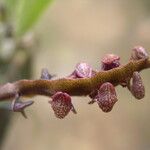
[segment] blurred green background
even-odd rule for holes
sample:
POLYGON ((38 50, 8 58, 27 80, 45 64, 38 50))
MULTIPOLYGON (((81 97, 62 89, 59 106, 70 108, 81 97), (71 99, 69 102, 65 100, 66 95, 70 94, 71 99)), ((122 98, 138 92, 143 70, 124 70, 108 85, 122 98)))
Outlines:
MULTIPOLYGON (((52 2, 51 0, 1 0, 1 3, 7 7, 7 16, 1 15, 0 33, 1 35, 0 42, 2 46, 5 42, 5 46, 0 48, 0 74, 2 83, 9 82, 24 78, 39 79, 42 68, 48 68, 49 72, 55 74, 59 77, 66 76, 72 72, 77 62, 85 61, 92 65, 94 69, 99 69, 101 58, 108 53, 114 53, 119 55, 123 64, 128 62, 132 48, 137 45, 143 45, 150 53, 150 0, 139 0, 115 0, 111 1, 99 0, 56 0, 52 2), (10 41, 15 44, 15 49, 10 46, 10 41), (8 30, 11 25, 12 30, 8 30)), ((150 146, 150 121, 149 117, 150 113, 149 103, 150 95, 149 89, 150 83, 149 81, 150 71, 146 70, 141 73, 146 89, 146 95, 143 100, 138 101, 126 90, 117 86, 118 101, 113 110, 109 113, 103 113, 96 104, 91 106, 87 105, 89 97, 73 97, 73 103, 78 112, 77 116, 71 113, 63 120, 59 120, 55 118, 51 109, 48 103, 49 98, 40 96, 33 98, 35 104, 27 110, 29 120, 25 120, 20 114, 15 113, 11 113, 5 110, 1 109, 0 118, 0 128, 7 127, 1 130, 0 135, 3 139, 0 149, 5 150, 42 150, 40 149, 49 150, 49 149, 56 150, 108 150, 112 149, 119 150, 125 150, 129 149, 136 150, 149 150, 150 146)))

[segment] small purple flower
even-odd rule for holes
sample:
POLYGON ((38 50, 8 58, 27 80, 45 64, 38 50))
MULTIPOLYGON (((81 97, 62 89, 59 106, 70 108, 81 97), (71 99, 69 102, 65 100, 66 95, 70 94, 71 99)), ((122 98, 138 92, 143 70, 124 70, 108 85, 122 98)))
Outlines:
POLYGON ((84 62, 80 62, 82 63, 78 63, 75 68, 75 69, 72 74, 67 77, 68 78, 72 79, 81 78, 89 78, 95 75, 96 73, 96 71, 92 70, 92 67, 88 64, 84 62))
POLYGON ((75 72, 77 77, 82 78, 90 78, 92 75, 92 67, 88 64, 84 62, 80 62, 82 63, 78 63, 75 68, 75 72))
POLYGON ((107 54, 107 56, 106 54, 102 60, 102 64, 101 69, 105 71, 115 68, 120 66, 120 57, 114 54, 107 54))
POLYGON ((131 56, 131 60, 135 60, 146 59, 148 58, 148 54, 145 49, 146 48, 144 48, 141 46, 137 46, 133 48, 132 51, 131 56))
POLYGON ((100 87, 98 91, 98 96, 97 94, 96 100, 99 106, 102 110, 104 112, 110 112, 112 109, 115 103, 118 101, 115 89, 113 85, 111 83, 107 82, 105 83, 103 83, 100 87))
POLYGON ((52 101, 49 101, 49 103, 50 103, 56 117, 60 119, 62 119, 66 116, 67 116, 70 111, 70 110, 74 112, 75 114, 76 112, 76 110, 74 108, 73 104, 72 104, 70 95, 69 95, 66 93, 60 92, 58 92, 52 96, 52 101))
POLYGON ((144 85, 142 81, 142 79, 139 73, 138 72, 134 72, 132 77, 131 92, 136 99, 140 99, 144 98, 145 94, 145 90, 144 85))

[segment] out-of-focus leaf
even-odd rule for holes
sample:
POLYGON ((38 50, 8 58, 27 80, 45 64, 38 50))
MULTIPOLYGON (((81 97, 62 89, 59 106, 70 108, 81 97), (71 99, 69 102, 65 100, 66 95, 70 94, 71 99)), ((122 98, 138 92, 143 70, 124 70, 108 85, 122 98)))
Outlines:
POLYGON ((9 16, 7 17, 11 18, 15 13, 16 8, 19 0, 6 0, 3 2, 5 2, 7 9, 8 12, 7 12, 9 16))
POLYGON ((21 35, 28 31, 34 24, 38 19, 39 17, 45 9, 53 0, 4 0, 8 10, 8 17, 16 23, 14 23, 15 25, 16 33, 17 35, 21 35))
POLYGON ((45 9, 48 4, 49 4, 54 0, 19 0, 17 6, 18 4, 17 8, 18 7, 16 14, 16 31, 17 35, 21 35, 25 33, 26 31, 30 29, 37 20, 41 14, 45 9))

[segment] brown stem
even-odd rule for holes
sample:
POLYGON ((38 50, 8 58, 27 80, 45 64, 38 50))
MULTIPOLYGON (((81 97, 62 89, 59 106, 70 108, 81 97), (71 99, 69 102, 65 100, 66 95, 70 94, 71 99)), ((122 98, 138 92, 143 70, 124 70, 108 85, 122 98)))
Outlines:
POLYGON ((127 78, 133 77, 132 76, 133 72, 138 71, 142 71, 142 70, 150 68, 150 59, 140 59, 142 60, 135 61, 131 61, 127 64, 121 67, 116 68, 108 71, 101 71, 97 73, 96 74, 96 75, 90 78, 80 79, 70 79, 64 78, 53 80, 20 80, 13 83, 9 83, 5 84, 0 87, 0 101, 2 101, 9 98, 14 98, 17 92, 20 96, 33 96, 38 95, 51 96, 58 91, 66 92, 72 96, 85 96, 90 94, 92 90, 96 88, 101 84, 105 82, 110 82, 114 84, 114 85, 118 85, 121 81, 123 81, 127 78))

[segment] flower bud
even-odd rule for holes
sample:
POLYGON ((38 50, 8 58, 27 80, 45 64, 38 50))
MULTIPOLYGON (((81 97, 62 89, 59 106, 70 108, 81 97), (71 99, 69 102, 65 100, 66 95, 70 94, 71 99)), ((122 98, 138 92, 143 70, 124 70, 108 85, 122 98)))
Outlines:
POLYGON ((56 117, 60 119, 62 119, 66 116, 67 116, 71 109, 74 113, 76 113, 76 109, 75 111, 73 104, 71 103, 71 99, 70 95, 69 95, 66 93, 60 92, 58 92, 52 96, 52 101, 49 101, 49 103, 50 103, 56 117))
POLYGON ((145 94, 145 89, 143 84, 142 79, 139 73, 138 72, 134 72, 132 78, 131 91, 133 95, 136 99, 140 99, 144 98, 145 94))
POLYGON ((77 77, 82 78, 90 78, 92 75, 92 67, 88 64, 84 62, 80 63, 79 62, 76 66, 75 71, 77 77))
POLYGON ((120 66, 120 57, 116 55, 112 54, 107 54, 102 60, 102 64, 101 69, 105 71, 108 70, 115 68, 120 66))
POLYGON ((105 83, 103 83, 100 87, 98 91, 98 96, 97 94, 96 100, 99 106, 102 110, 104 112, 110 112, 112 109, 114 105, 117 101, 118 100, 117 97, 116 92, 114 87, 111 83, 107 82, 105 83))
POLYGON ((80 62, 82 63, 78 63, 75 68, 75 69, 67 78, 73 79, 80 78, 89 78, 95 75, 96 73, 96 71, 92 70, 92 67, 88 64, 84 62, 80 62))
POLYGON ((148 58, 148 54, 145 49, 146 48, 144 48, 141 46, 137 46, 133 48, 132 51, 131 56, 131 60, 135 60, 146 59, 148 58))

